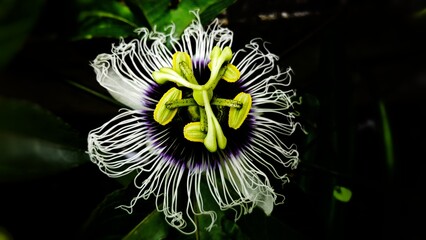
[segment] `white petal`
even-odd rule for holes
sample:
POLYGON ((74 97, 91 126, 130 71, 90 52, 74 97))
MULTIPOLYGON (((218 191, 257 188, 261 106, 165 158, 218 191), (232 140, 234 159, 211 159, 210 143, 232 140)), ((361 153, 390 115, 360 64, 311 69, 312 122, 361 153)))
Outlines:
POLYGON ((268 217, 272 212, 274 206, 275 200, 273 196, 272 195, 263 193, 258 190, 257 192, 253 191, 252 194, 257 197, 255 200, 255 204, 263 210, 268 217))
POLYGON ((172 54, 166 45, 166 35, 158 32, 150 32, 145 29, 139 29, 138 32, 142 37, 139 39, 135 39, 127 43, 123 40, 116 46, 113 45, 111 54, 102 54, 98 55, 92 64, 97 76, 97 80, 101 85, 107 89, 114 98, 125 105, 134 109, 143 109, 145 105, 145 101, 153 101, 147 98, 147 91, 157 84, 151 74, 163 67, 171 67, 172 54))
POLYGON ((118 101, 123 104, 133 109, 143 109, 142 101, 142 97, 143 89, 137 85, 131 80, 118 73, 117 72, 112 65, 114 64, 113 55, 101 54, 94 61, 92 65, 97 75, 97 80, 103 87, 107 89, 110 94, 118 101))

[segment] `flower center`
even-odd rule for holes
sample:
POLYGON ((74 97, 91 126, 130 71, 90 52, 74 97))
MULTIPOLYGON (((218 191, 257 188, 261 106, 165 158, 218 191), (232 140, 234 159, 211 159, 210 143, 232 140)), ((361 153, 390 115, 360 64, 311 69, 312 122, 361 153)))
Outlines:
POLYGON ((177 112, 178 108, 186 107, 193 121, 186 124, 183 130, 184 137, 188 140, 194 142, 201 142, 211 152, 216 152, 218 147, 225 150, 227 143, 227 139, 224 134, 221 125, 212 108, 212 104, 221 108, 225 107, 229 107, 228 120, 228 126, 234 129, 238 129, 245 120, 250 110, 252 101, 251 95, 243 92, 239 93, 234 99, 217 98, 215 94, 214 90, 221 79, 231 83, 236 82, 240 77, 240 73, 236 66, 228 62, 232 59, 232 50, 228 47, 221 49, 217 46, 212 49, 208 66, 210 70, 210 76, 208 80, 204 85, 200 85, 194 75, 192 68, 192 62, 190 56, 185 52, 177 52, 173 55, 172 68, 165 67, 160 69, 152 74, 155 81, 159 84, 163 84, 169 81, 176 83, 177 87, 170 88, 161 98, 157 104, 154 113, 154 120, 163 125, 170 123, 173 119, 177 112), (182 98, 182 90, 179 88, 184 88, 192 90, 192 96, 189 98, 182 98))

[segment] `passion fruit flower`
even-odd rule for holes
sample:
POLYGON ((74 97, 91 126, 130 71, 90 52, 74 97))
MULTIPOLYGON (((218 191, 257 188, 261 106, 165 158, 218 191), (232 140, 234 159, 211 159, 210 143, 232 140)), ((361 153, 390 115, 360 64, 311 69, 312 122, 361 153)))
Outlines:
POLYGON ((205 29, 202 25, 197 12, 193 12, 196 18, 185 30, 180 39, 175 38, 173 24, 165 33, 144 28, 137 29, 140 38, 127 43, 123 40, 116 46, 112 45, 112 53, 98 55, 92 64, 99 82, 117 100, 128 107, 115 117, 100 127, 90 131, 88 138, 88 152, 92 161, 98 165, 101 171, 114 179, 136 172, 134 183, 139 192, 128 205, 118 206, 131 213, 138 199, 155 197, 157 210, 163 212, 167 223, 185 233, 193 233, 197 228, 193 216, 206 215, 211 217, 211 224, 207 227, 209 231, 214 225, 218 213, 205 207, 206 198, 214 199, 221 210, 234 209, 236 221, 242 214, 250 213, 255 206, 260 207, 267 215, 271 214, 274 205, 284 201, 284 196, 275 191, 270 181, 270 176, 285 183, 289 181, 288 171, 297 167, 299 160, 296 146, 286 142, 299 124, 295 120, 293 106, 296 102, 294 90, 290 89, 291 69, 283 71, 276 65, 278 57, 267 50, 261 39, 255 39, 236 52, 232 51, 233 32, 219 24, 218 18, 205 29))

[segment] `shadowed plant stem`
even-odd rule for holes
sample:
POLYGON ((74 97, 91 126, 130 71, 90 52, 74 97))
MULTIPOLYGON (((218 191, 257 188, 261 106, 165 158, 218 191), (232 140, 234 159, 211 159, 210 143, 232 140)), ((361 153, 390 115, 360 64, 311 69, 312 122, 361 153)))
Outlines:
POLYGON ((123 105, 114 99, 98 92, 91 89, 85 86, 71 80, 67 80, 67 82, 75 87, 76 87, 93 95, 116 105, 123 106, 123 105))
POLYGON ((383 138, 386 162, 388 177, 391 178, 393 177, 394 169, 395 162, 394 157, 393 143, 391 130, 385 105, 383 101, 379 101, 379 107, 382 124, 383 138))

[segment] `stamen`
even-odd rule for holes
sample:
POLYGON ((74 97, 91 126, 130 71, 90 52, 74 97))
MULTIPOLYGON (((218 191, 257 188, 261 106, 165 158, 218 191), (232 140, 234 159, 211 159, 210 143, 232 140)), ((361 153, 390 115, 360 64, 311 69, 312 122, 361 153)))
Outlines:
POLYGON ((227 144, 227 139, 224 135, 220 124, 212 109, 211 105, 218 105, 220 120, 223 114, 223 107, 227 107, 231 108, 228 123, 232 128, 238 129, 246 118, 251 106, 251 96, 247 94, 243 95, 240 94, 234 99, 213 98, 213 91, 222 77, 226 81, 232 83, 237 81, 240 77, 240 73, 237 67, 228 62, 232 59, 233 53, 229 46, 222 49, 218 46, 215 46, 210 53, 210 62, 208 65, 211 71, 210 77, 205 85, 199 85, 193 73, 191 58, 187 52, 177 52, 173 55, 172 64, 172 68, 165 67, 153 72, 152 75, 155 81, 159 84, 163 84, 169 81, 176 83, 180 87, 184 87, 192 89, 192 98, 182 99, 182 92, 176 88, 169 90, 160 100, 154 112, 154 119, 162 125, 169 123, 176 114, 177 108, 182 107, 188 107, 188 112, 193 122, 187 124, 184 128, 184 137, 190 141, 199 142, 203 142, 206 148, 211 152, 216 152, 218 147, 223 150, 227 144))
POLYGON ((194 142, 199 142, 203 143, 206 136, 206 134, 205 132, 201 130, 201 123, 199 122, 192 122, 184 126, 184 137, 188 140, 194 142))
POLYGON ((173 109, 181 107, 192 106, 197 106, 197 104, 193 98, 187 98, 185 99, 181 99, 171 100, 167 102, 165 104, 168 109, 173 109))
POLYGON ((211 103, 212 105, 223 106, 234 108, 240 109, 241 108, 242 108, 243 103, 241 101, 231 100, 232 99, 216 98, 217 97, 213 98, 211 103))
POLYGON ((174 87, 170 89, 165 93, 157 104, 154 110, 154 120, 158 122, 159 124, 164 125, 168 124, 172 119, 173 119, 177 112, 177 108, 173 109, 171 109, 167 108, 166 104, 167 102, 177 100, 182 98, 182 91, 174 87))
POLYGON ((177 52, 173 55, 172 66, 173 66, 173 70, 190 82, 190 83, 199 85, 193 73, 192 66, 192 62, 190 56, 185 52, 177 52))
POLYGON ((226 69, 222 77, 225 81, 232 83, 238 81, 240 77, 240 73, 237 67, 232 64, 227 64, 226 69))
POLYGON ((172 64, 173 70, 177 72, 179 75, 183 76, 185 75, 181 72, 181 68, 180 63, 186 63, 186 64, 189 69, 189 71, 192 71, 192 64, 190 56, 185 52, 177 52, 173 54, 172 64))
POLYGON ((240 127, 245 120, 250 110, 252 104, 252 100, 251 95, 243 92, 241 92, 233 99, 236 101, 242 102, 243 103, 242 108, 238 109, 239 108, 230 108, 229 115, 228 124, 230 128, 237 129, 240 127))

